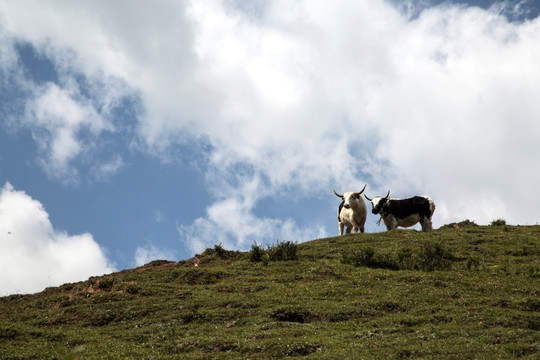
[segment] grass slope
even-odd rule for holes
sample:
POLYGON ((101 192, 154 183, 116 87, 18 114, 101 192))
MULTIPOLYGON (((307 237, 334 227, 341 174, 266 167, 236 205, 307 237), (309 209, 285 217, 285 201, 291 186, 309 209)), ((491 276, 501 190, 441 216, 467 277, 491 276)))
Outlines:
POLYGON ((258 359, 297 357, 340 359, 423 358, 451 359, 538 358, 540 354, 540 298, 540 226, 459 226, 455 225, 427 233, 401 230, 376 234, 351 235, 317 240, 297 245, 298 260, 251 262, 249 253, 229 252, 217 246, 191 260, 179 262, 155 261, 142 267, 55 288, 49 288, 38 294, 0 298, 0 359, 91 359, 114 358, 178 359, 241 358, 258 359))

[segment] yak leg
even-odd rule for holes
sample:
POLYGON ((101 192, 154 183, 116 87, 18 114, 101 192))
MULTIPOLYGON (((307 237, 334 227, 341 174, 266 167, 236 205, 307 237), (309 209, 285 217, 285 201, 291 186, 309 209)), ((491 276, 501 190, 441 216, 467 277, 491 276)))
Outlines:
POLYGON ((391 217, 391 218, 384 222, 387 227, 387 231, 396 230, 397 228, 397 221, 396 219, 391 217))
POLYGON ((421 223, 422 229, 422 231, 427 232, 433 231, 432 230, 432 223, 430 219, 426 217, 426 218, 423 219, 421 223))

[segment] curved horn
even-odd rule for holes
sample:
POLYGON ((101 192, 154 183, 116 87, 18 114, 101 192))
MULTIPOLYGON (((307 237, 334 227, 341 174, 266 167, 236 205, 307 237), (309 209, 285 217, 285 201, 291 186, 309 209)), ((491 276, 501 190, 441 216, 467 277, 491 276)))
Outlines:
POLYGON ((335 190, 334 188, 334 191, 335 195, 341 198, 343 198, 343 195, 338 194, 335 190))
POLYGON ((367 184, 365 184, 364 188, 357 194, 360 195, 364 192, 364 191, 367 186, 367 184))
POLYGON ((390 189, 385 197, 385 199, 389 199, 390 191, 390 189))
POLYGON ((371 202, 372 200, 372 198, 369 198, 365 193, 364 196, 367 200, 371 202))

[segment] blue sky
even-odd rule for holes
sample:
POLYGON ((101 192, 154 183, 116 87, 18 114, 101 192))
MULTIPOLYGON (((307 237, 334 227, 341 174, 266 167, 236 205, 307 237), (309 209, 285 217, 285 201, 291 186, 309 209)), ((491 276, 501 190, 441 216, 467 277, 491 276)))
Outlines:
MULTIPOLYGON (((155 259, 182 260, 218 243, 229 249, 248 250, 253 242, 263 244, 286 240, 303 241, 337 234, 336 210, 339 203, 332 190, 343 192, 367 186, 368 196, 384 195, 389 188, 395 198, 427 193, 437 204, 433 226, 468 219, 484 224, 501 217, 514 224, 536 224, 540 219, 535 196, 540 177, 539 146, 540 45, 540 4, 535 1, 257 1, 209 1, 110 2, 0 1, 0 264, 5 271, 0 277, 0 295, 29 292, 143 264, 155 259)), ((369 213, 366 228, 368 232, 385 231, 369 213)))

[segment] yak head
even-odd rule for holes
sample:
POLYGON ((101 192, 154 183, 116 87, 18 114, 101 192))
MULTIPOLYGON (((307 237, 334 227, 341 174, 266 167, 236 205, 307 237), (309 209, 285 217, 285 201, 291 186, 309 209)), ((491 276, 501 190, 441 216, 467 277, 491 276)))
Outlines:
POLYGON ((347 192, 343 194, 340 194, 335 191, 335 188, 334 191, 335 195, 339 197, 343 200, 343 207, 348 209, 354 206, 355 202, 361 199, 361 195, 364 191, 367 185, 367 183, 360 192, 347 192))
POLYGON ((372 213, 375 214, 380 214, 383 207, 387 204, 389 199, 390 191, 388 191, 387 195, 384 197, 377 196, 379 197, 370 198, 366 195, 364 194, 365 198, 372 203, 372 213))

